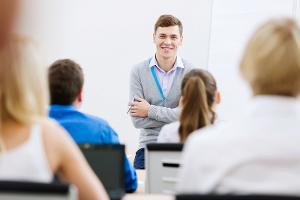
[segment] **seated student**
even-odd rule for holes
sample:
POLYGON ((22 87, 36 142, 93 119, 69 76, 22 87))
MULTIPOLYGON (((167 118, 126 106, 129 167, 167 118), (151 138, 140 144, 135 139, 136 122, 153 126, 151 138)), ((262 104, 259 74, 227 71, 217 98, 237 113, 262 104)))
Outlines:
POLYGON ((179 121, 166 125, 162 129, 159 134, 158 142, 163 143, 174 143, 185 142, 186 138, 194 131, 198 129, 202 128, 215 122, 216 115, 214 111, 215 107, 220 101, 220 94, 217 90, 216 82, 214 78, 208 71, 200 69, 193 69, 185 75, 182 81, 181 87, 181 91, 182 97, 181 96, 180 106, 182 110, 181 112, 179 121))
MULTIPOLYGON (((55 62, 50 66, 48 74, 49 80, 51 99, 51 105, 49 115, 52 118, 58 121, 69 133, 76 143, 81 144, 85 143, 102 144, 119 144, 118 135, 109 125, 106 121, 97 117, 81 112, 78 109, 82 102, 82 92, 84 77, 81 66, 69 59, 62 59, 55 62)), ((134 192, 137 188, 137 178, 135 170, 126 157, 124 165, 125 175, 125 188, 126 192, 134 192)))
POLYGON ((220 130, 209 128, 201 134, 195 133, 187 140, 183 155, 183 168, 181 174, 181 178, 178 188, 180 192, 221 193, 254 193, 277 194, 300 195, 300 144, 300 114, 297 109, 299 102, 298 98, 300 91, 300 30, 295 21, 288 18, 271 19, 257 29, 246 47, 240 66, 242 74, 250 85, 254 96, 251 103, 247 106, 249 110, 231 124, 227 124, 220 130))
POLYGON ((89 166, 78 148, 73 142, 66 132, 54 122, 47 119, 48 94, 46 78, 46 74, 43 67, 38 64, 36 52, 28 39, 18 37, 14 38, 10 38, 0 50, 0 137, 0 180, 13 180, 43 182, 51 182, 53 179, 53 174, 57 174, 60 178, 77 186, 79 193, 79 199, 109 199, 103 187, 89 166))

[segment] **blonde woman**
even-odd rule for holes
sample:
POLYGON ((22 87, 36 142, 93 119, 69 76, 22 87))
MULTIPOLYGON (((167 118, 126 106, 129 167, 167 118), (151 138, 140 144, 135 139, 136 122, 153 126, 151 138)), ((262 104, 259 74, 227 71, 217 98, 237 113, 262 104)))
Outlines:
POLYGON ((247 105, 248 112, 240 114, 239 119, 217 130, 213 128, 205 131, 206 134, 193 134, 186 143, 183 155, 183 168, 181 172, 178 188, 180 192, 221 193, 239 193, 246 194, 253 193, 300 195, 300 144, 300 114, 298 109, 300 89, 300 29, 294 20, 289 18, 271 19, 257 29, 249 41, 244 53, 240 67, 243 76, 252 88, 253 95, 252 102, 247 105))
POLYGON ((0 51, 0 135, 0 179, 9 180, 16 180, 44 182, 51 182, 53 178, 53 174, 58 174, 60 178, 77 186, 80 199, 100 199, 104 200, 108 199, 107 195, 102 185, 91 170, 80 151, 68 136, 66 132, 56 124, 46 118, 47 114, 48 98, 47 78, 45 72, 37 62, 37 57, 29 41, 23 38, 12 38, 0 51))
POLYGON ((215 111, 215 106, 220 103, 220 94, 217 89, 217 85, 215 80, 213 76, 207 71, 202 69, 193 69, 184 76, 181 86, 181 94, 182 94, 180 106, 182 110, 181 112, 179 121, 168 124, 163 127, 159 134, 158 142, 163 143, 183 143, 192 132, 198 129, 205 127, 209 125, 214 124, 216 117, 215 111))

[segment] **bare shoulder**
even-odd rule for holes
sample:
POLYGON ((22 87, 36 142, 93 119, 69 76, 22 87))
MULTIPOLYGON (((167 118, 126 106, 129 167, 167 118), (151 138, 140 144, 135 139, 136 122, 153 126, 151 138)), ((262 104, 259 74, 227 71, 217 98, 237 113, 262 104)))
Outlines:
POLYGON ((52 120, 48 119, 41 123, 41 128, 43 137, 43 141, 45 148, 46 154, 49 161, 51 167, 54 172, 60 168, 66 162, 66 158, 69 158, 71 155, 76 157, 81 156, 80 152, 75 143, 68 134, 65 129, 62 128, 59 124, 52 120))
POLYGON ((66 131, 55 122, 49 119, 45 119, 47 120, 44 120, 40 123, 41 127, 42 137, 45 149, 46 154, 48 161, 53 173, 56 173, 59 168, 60 168, 63 158, 64 147, 68 140, 67 137, 68 137, 66 131))
POLYGON ((64 128, 62 127, 56 122, 50 119, 47 119, 41 124, 42 128, 43 136, 44 140, 46 143, 46 145, 53 147, 51 148, 56 148, 64 153, 69 152, 79 151, 74 141, 64 128))
POLYGON ((96 176, 92 171, 79 149, 66 131, 55 122, 51 120, 46 120, 41 123, 41 127, 43 134, 43 138, 46 152, 49 163, 53 173, 58 173, 60 177, 64 180, 73 184, 78 188, 79 194, 79 199, 108 199, 108 198, 102 185, 99 181, 96 176))
POLYGON ((58 153, 62 153, 71 152, 77 151, 77 147, 75 143, 71 137, 63 127, 62 127, 56 122, 50 119, 46 119, 42 124, 42 128, 44 141, 46 144, 46 146, 51 146, 51 149, 55 148, 61 151, 58 153))
POLYGON ((41 123, 41 128, 44 136, 46 140, 52 142, 56 142, 63 141, 67 139, 68 140, 67 138, 70 138, 68 134, 65 129, 62 128, 59 124, 54 121, 50 119, 47 119, 41 123))
POLYGON ((59 124, 49 118, 41 123, 41 127, 43 134, 43 138, 46 149, 49 153, 56 153, 59 155, 61 155, 67 151, 73 151, 75 144, 73 140, 72 140, 70 136, 65 129, 60 126, 59 124), (50 152, 48 151, 51 150, 50 152))

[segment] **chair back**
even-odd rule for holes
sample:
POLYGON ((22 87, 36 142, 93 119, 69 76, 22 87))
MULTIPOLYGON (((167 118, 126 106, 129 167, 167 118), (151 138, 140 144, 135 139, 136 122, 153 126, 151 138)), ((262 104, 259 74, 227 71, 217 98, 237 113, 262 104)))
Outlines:
POLYGON ((124 170, 125 154, 125 146, 121 144, 80 144, 79 146, 84 155, 88 162, 91 167, 103 184, 107 192, 111 199, 120 199, 125 193, 125 185, 124 178, 125 174, 124 170))
POLYGON ((183 148, 183 144, 175 143, 154 143, 146 145, 145 157, 146 175, 146 181, 145 185, 146 189, 146 193, 175 194, 175 187, 178 180, 177 176, 180 165, 181 153, 183 148))
POLYGON ((264 195, 260 194, 258 195, 254 194, 248 195, 240 195, 226 194, 222 195, 210 194, 178 194, 175 199, 178 200, 300 200, 300 195, 299 197, 295 196, 279 195, 264 195))
POLYGON ((36 182, 14 181, 0 181, 0 199, 3 200, 41 200, 39 199, 48 200, 77 200, 77 191, 75 187, 71 185, 60 183, 54 182, 56 183, 40 183, 36 182))

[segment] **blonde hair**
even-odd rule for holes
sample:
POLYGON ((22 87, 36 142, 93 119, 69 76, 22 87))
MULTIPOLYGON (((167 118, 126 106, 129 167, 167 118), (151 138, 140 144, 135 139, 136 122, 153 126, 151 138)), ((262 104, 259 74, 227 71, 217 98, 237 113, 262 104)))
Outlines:
POLYGON ((257 29, 248 43, 241 61, 240 69, 244 77, 251 85, 254 95, 262 94, 273 95, 297 96, 300 92, 300 29, 294 20, 290 18, 281 18, 279 19, 273 19, 267 22, 257 29))
POLYGON ((189 135, 189 134, 198 129, 214 123, 215 119, 215 113, 212 108, 215 101, 215 96, 217 89, 216 81, 212 75, 208 71, 200 69, 193 69, 185 75, 182 81, 181 87, 182 99, 182 109, 179 121, 180 121, 179 132, 181 142, 185 141, 189 135))
POLYGON ((23 125, 29 125, 35 122, 43 119, 47 116, 48 96, 46 69, 41 66, 36 52, 32 43, 28 39, 19 37, 13 37, 5 46, 0 49, 0 117, 0 129, 2 133, 2 125, 6 123, 11 122, 23 125))

